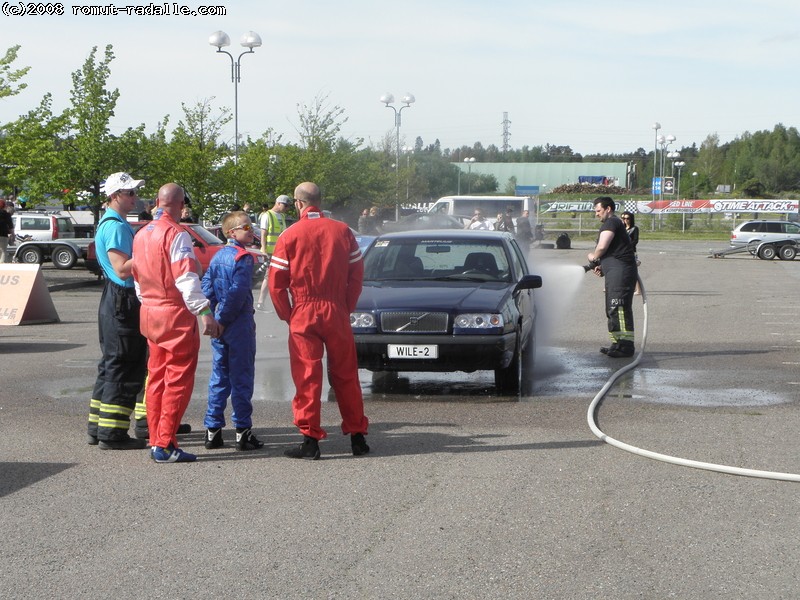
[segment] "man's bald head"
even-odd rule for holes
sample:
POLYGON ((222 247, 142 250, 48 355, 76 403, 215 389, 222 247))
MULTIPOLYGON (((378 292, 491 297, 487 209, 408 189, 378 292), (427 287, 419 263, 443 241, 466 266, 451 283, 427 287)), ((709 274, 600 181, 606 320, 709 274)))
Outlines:
POLYGON ((316 207, 320 207, 321 200, 321 196, 319 188, 317 185, 311 182, 305 182, 298 185, 295 190, 294 195, 295 199, 302 201, 306 206, 311 205, 316 207))
POLYGON ((176 221, 180 220, 181 211, 185 202, 185 193, 182 187, 175 183, 169 183, 162 186, 159 190, 157 200, 157 205, 161 208, 176 221))

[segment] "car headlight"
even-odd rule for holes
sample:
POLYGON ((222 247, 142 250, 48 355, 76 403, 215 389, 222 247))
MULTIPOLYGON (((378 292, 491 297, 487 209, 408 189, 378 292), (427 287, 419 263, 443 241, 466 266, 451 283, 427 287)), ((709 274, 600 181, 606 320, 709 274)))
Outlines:
POLYGON ((468 313, 456 315, 454 326, 457 329, 485 330, 490 329, 502 329, 504 325, 504 320, 502 314, 482 313, 468 313))
POLYGON ((376 322, 374 315, 372 313, 364 312, 354 312, 350 314, 350 324, 353 329, 375 328, 376 322))

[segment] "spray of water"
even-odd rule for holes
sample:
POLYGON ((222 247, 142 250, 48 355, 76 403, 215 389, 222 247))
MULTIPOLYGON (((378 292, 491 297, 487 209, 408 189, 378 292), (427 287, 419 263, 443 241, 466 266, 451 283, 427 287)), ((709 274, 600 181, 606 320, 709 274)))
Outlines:
POLYGON ((537 346, 548 345, 552 339, 556 327, 568 317, 576 298, 579 288, 586 277, 583 266, 543 261, 537 263, 534 270, 543 277, 543 287, 536 291, 537 319, 537 346))

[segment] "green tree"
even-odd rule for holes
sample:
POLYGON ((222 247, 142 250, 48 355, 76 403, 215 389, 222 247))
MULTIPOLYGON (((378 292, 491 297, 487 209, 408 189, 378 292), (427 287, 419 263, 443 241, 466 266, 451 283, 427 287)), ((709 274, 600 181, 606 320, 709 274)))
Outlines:
POLYGON ((5 54, 0 60, 0 98, 16 95, 22 90, 26 88, 28 84, 22 83, 16 83, 21 79, 29 72, 30 67, 24 67, 20 69, 12 70, 12 64, 17 58, 20 45, 15 45, 8 49, 5 54))
POLYGON ((216 217, 230 208, 234 201, 235 183, 235 172, 229 149, 219 143, 222 130, 231 119, 229 108, 222 108, 215 115, 211 103, 212 98, 197 102, 193 108, 182 103, 184 118, 178 123, 168 147, 171 158, 167 165, 173 170, 167 180, 175 181, 185 187, 192 199, 192 209, 196 216, 216 217))
POLYGON ((50 94, 46 94, 38 107, 14 121, 3 126, 0 136, 0 148, 3 158, 3 167, 1 171, 0 187, 8 189, 19 188, 31 205, 42 204, 54 191, 63 190, 64 181, 61 175, 65 169, 62 138, 67 128, 67 118, 64 114, 55 116, 52 111, 52 99, 50 94))
POLYGON ((119 146, 115 144, 109 129, 110 120, 113 116, 119 94, 119 89, 110 90, 106 87, 110 71, 110 64, 114 58, 111 45, 106 45, 103 59, 97 60, 97 47, 93 47, 82 68, 72 73, 71 105, 66 112, 69 122, 69 133, 64 145, 66 162, 62 177, 70 188, 88 191, 92 194, 91 206, 96 215, 103 200, 100 187, 106 176, 113 172, 132 169, 121 161, 118 152, 119 146))

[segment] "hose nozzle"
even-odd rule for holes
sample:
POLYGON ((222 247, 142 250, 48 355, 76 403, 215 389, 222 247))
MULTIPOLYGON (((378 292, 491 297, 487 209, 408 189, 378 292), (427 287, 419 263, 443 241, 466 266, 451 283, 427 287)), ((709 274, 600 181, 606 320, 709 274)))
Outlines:
POLYGON ((599 261, 592 261, 587 264, 583 266, 584 271, 588 273, 590 271, 592 271, 600 265, 599 261))

